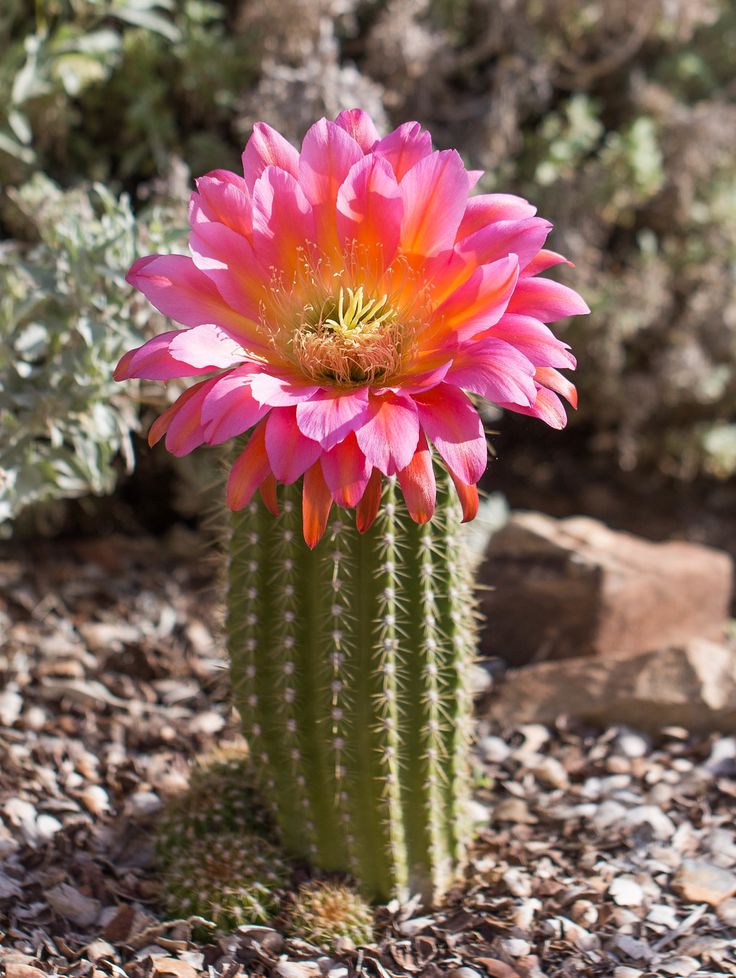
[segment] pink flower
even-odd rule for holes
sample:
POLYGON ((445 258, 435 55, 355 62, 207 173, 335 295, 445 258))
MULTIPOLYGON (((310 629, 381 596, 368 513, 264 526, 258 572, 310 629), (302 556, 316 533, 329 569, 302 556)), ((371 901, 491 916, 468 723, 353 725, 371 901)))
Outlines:
POLYGON ((466 170, 457 151, 432 151, 430 135, 409 122, 382 138, 365 112, 355 109, 312 125, 299 152, 267 124, 257 124, 243 154, 243 176, 219 169, 199 179, 190 203, 190 256, 154 255, 136 261, 127 277, 163 313, 186 328, 162 334, 122 357, 115 379, 201 377, 151 426, 150 444, 163 437, 170 452, 182 456, 203 443, 217 444, 253 429, 246 446, 231 469, 226 497, 232 510, 245 506, 257 489, 275 510, 277 482, 291 483, 303 476, 304 533, 310 547, 321 538, 332 503, 356 509, 357 527, 364 532, 376 517, 382 476, 397 476, 413 520, 429 521, 435 507, 434 451, 440 456, 456 484, 466 520, 476 515, 478 481, 486 468, 487 448, 480 417, 468 392, 562 429, 567 419, 558 394, 575 406, 576 389, 558 370, 576 365, 567 345, 556 339, 545 323, 590 311, 576 292, 538 274, 566 259, 542 247, 551 227, 524 199, 504 194, 469 196, 479 174, 466 170))

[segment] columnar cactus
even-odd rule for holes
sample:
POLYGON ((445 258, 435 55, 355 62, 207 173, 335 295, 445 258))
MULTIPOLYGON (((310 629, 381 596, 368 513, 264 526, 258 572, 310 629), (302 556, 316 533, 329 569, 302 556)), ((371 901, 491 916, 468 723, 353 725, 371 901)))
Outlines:
POLYGON ((558 370, 576 363, 545 323, 589 310, 576 292, 540 274, 566 260, 543 246, 551 226, 528 202, 507 194, 470 194, 481 174, 467 170, 455 150, 433 151, 429 134, 409 122, 382 138, 367 114, 356 108, 313 124, 298 151, 269 126, 258 123, 243 152, 243 177, 221 169, 199 179, 190 205, 190 255, 152 255, 135 262, 127 278, 162 311, 187 327, 158 336, 120 359, 116 378, 200 377, 154 422, 149 437, 179 455, 250 433, 228 476, 227 501, 234 513, 230 593, 230 638, 234 685, 265 792, 277 815, 287 847, 327 869, 351 869, 373 897, 420 892, 428 901, 442 891, 462 864, 468 833, 462 809, 467 793, 466 746, 471 711, 464 678, 472 649, 472 606, 457 537, 457 522, 474 518, 488 449, 473 394, 560 428, 567 422, 561 396, 576 404, 575 387, 558 370))
POLYGON ((412 521, 392 479, 386 482, 377 518, 369 531, 361 535, 341 511, 332 518, 320 543, 311 551, 301 534, 301 486, 284 487, 277 518, 256 500, 234 516, 230 571, 228 636, 235 696, 261 778, 263 795, 272 806, 288 849, 324 869, 352 871, 373 898, 418 892, 428 900, 446 889, 462 862, 467 840, 468 744, 470 717, 467 675, 474 648, 474 622, 471 584, 459 537, 460 511, 446 475, 437 475, 442 486, 434 521, 420 526, 412 521))

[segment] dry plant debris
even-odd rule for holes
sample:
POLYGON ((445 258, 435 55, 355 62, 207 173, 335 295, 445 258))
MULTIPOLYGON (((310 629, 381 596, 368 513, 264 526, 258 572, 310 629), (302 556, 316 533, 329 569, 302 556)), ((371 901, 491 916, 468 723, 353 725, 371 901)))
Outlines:
POLYGON ((153 859, 153 826, 164 803, 187 787, 194 758, 238 737, 238 723, 230 707, 214 568, 203 559, 196 538, 179 532, 164 541, 126 538, 1 545, 0 562, 0 964, 9 978, 41 978, 49 973, 84 978, 236 978, 251 974, 290 978, 451 974, 456 978, 572 978, 579 976, 694 978, 736 975, 736 737, 692 735, 671 727, 652 740, 630 729, 589 730, 564 724, 502 729, 485 720, 479 724, 477 818, 483 825, 470 878, 442 908, 429 914, 414 906, 379 908, 375 943, 327 954, 273 926, 243 926, 223 937, 199 918, 165 919, 153 859))

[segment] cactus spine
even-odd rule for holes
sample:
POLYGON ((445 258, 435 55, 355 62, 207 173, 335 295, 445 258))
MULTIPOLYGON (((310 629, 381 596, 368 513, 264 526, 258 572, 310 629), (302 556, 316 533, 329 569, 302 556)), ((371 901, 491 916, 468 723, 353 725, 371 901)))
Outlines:
POLYGON ((350 514, 335 508, 322 541, 310 552, 301 538, 301 485, 280 487, 280 515, 276 519, 258 500, 234 515, 229 586, 228 638, 234 691, 265 798, 278 822, 286 849, 323 869, 352 872, 372 899, 386 899, 418 892, 429 903, 447 889, 463 866, 469 828, 465 810, 469 788, 467 748, 471 718, 467 676, 474 649, 474 613, 471 584, 458 533, 459 510, 446 473, 438 472, 438 507, 432 522, 420 527, 411 521, 393 479, 385 483, 378 517, 367 534, 359 535, 350 514))

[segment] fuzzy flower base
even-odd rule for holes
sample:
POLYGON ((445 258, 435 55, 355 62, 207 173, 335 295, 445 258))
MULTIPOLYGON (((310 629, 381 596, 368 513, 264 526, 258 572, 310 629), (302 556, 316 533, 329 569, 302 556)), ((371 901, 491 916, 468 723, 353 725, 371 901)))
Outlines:
POLYGON ((303 476, 304 537, 311 547, 321 538, 332 504, 356 510, 357 527, 364 532, 376 517, 382 478, 396 475, 412 519, 423 524, 434 514, 436 490, 432 457, 436 452, 452 474, 467 520, 477 512, 477 484, 487 465, 486 441, 472 394, 561 428, 567 420, 559 395, 576 404, 575 388, 558 370, 576 366, 573 355, 545 324, 589 309, 573 290, 539 274, 566 260, 543 246, 551 227, 526 200, 504 194, 470 195, 480 173, 466 170, 456 150, 433 151, 430 135, 412 121, 381 138, 367 114, 357 108, 311 126, 299 151, 268 125, 257 123, 243 154, 243 175, 219 169, 199 179, 190 204, 190 255, 152 255, 135 262, 127 277, 160 311, 185 327, 162 334, 120 359, 115 378, 200 378, 152 425, 150 443, 163 438, 169 451, 180 456, 203 444, 216 445, 250 431, 250 439, 231 469, 226 498, 233 511, 244 508, 258 489, 271 509, 277 510, 275 483, 291 484, 303 476))

